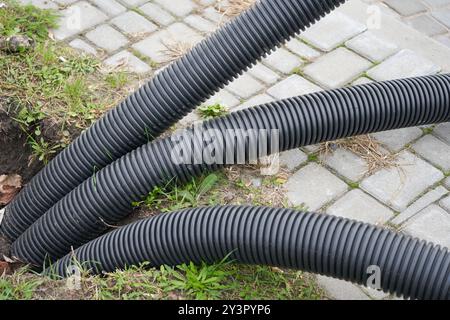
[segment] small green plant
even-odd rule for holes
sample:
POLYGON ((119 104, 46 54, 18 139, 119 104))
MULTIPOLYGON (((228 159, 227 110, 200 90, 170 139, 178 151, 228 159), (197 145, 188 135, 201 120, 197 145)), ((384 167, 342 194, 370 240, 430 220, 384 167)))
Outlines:
POLYGON ((21 35, 26 35, 38 41, 44 41, 48 36, 48 29, 56 27, 56 22, 58 17, 56 13, 50 10, 36 10, 35 6, 29 5, 23 6, 12 0, 5 1, 6 6, 0 10, 0 35, 4 36, 21 35))
POLYGON ((318 162, 319 160, 319 158, 317 154, 315 153, 311 153, 313 154, 309 154, 308 157, 308 161, 313 162, 318 162))
POLYGON ((228 113, 228 109, 224 106, 220 104, 215 104, 213 105, 205 105, 201 106, 197 109, 201 117, 205 119, 209 119, 222 116, 227 114, 228 113))
POLYGON ((27 279, 26 274, 29 270, 23 269, 15 272, 13 276, 8 277, 4 275, 0 275, 0 300, 29 300, 33 298, 33 295, 36 289, 42 282, 40 279, 27 279))
POLYGON ((180 265, 175 269, 166 266, 161 268, 161 275, 159 279, 161 287, 166 291, 171 291, 178 290, 190 297, 194 298, 198 300, 215 299, 220 298, 223 290, 228 288, 224 281, 229 277, 229 273, 224 268, 231 262, 227 262, 227 257, 218 263, 210 265, 203 263, 199 266, 192 263, 180 265))
POLYGON ((430 134, 434 131, 434 127, 424 127, 426 128, 422 128, 423 133, 426 134, 430 134))
POLYGON ((50 143, 46 142, 44 138, 41 136, 41 132, 39 127, 37 127, 34 133, 36 137, 35 139, 32 135, 28 135, 28 142, 31 147, 33 151, 33 156, 38 160, 45 164, 49 164, 48 163, 52 155, 56 153, 61 146, 59 144, 55 145, 51 145, 50 143))
POLYGON ((118 72, 116 73, 111 73, 106 76, 105 80, 112 88, 117 89, 123 87, 128 81, 128 77, 127 73, 123 72, 118 72))
POLYGON ((198 181, 194 179, 189 183, 180 188, 178 185, 172 186, 169 184, 162 188, 160 187, 155 187, 146 197, 143 201, 135 202, 134 201, 133 206, 145 205, 150 208, 156 209, 165 212, 183 209, 185 208, 198 206, 200 199, 214 187, 220 178, 215 174, 211 174, 198 181))
POLYGON ((357 189, 359 188, 359 184, 358 182, 348 181, 348 183, 347 183, 351 189, 357 189))
POLYGON ((26 107, 22 108, 20 112, 18 114, 16 119, 15 120, 24 125, 27 126, 38 122, 46 117, 45 113, 41 111, 41 108, 39 102, 38 105, 33 109, 26 107))
POLYGON ((68 104, 70 105, 77 106, 81 105, 83 102, 83 98, 87 90, 85 81, 81 78, 77 78, 73 80, 66 83, 64 88, 64 92, 68 100, 68 104))

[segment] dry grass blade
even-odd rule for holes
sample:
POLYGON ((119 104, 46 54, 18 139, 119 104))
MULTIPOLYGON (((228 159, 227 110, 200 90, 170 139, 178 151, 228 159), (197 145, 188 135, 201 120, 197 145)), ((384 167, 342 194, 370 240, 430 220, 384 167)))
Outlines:
POLYGON ((228 17, 234 17, 240 14, 244 11, 250 8, 256 1, 257 0, 229 0, 224 4, 223 5, 219 3, 217 6, 217 10, 223 14, 228 17))
POLYGON ((175 61, 179 59, 191 50, 193 46, 191 43, 190 43, 178 41, 174 42, 163 42, 163 44, 166 49, 161 51, 166 57, 165 62, 170 63, 175 61))
POLYGON ((367 170, 366 175, 370 175, 379 170, 384 168, 388 168, 397 166, 396 162, 397 156, 385 151, 380 143, 374 139, 369 135, 364 135, 353 137, 330 142, 326 142, 321 144, 318 152, 323 155, 326 156, 334 152, 338 147, 352 152, 366 161, 367 165, 367 170))

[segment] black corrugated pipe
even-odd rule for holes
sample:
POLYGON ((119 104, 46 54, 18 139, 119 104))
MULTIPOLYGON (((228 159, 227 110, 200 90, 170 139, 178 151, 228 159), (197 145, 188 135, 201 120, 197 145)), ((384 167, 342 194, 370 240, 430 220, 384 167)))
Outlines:
POLYGON ((447 249, 382 228, 326 214, 300 212, 289 209, 260 207, 225 206, 193 209, 163 214, 136 222, 111 232, 79 248, 59 261, 47 270, 64 277, 71 273, 69 266, 82 266, 94 273, 108 272, 149 261, 152 267, 163 265, 173 266, 192 261, 196 263, 218 261, 228 257, 236 262, 247 264, 261 264, 307 271, 341 279, 364 285, 379 286, 383 291, 413 299, 450 299, 450 255, 447 249), (373 280, 368 278, 373 275, 373 280))
POLYGON ((56 204, 13 243, 12 248, 13 255, 31 264, 42 266, 46 257, 51 261, 61 258, 71 250, 97 237, 111 225, 118 223, 132 211, 132 203, 140 200, 157 186, 165 186, 170 181, 186 182, 191 178, 222 167, 228 164, 246 163, 266 154, 351 136, 394 129, 450 121, 450 75, 431 76, 382 82, 316 93, 275 102, 233 113, 227 116, 205 122, 199 128, 194 127, 136 149, 92 176, 56 204))
POLYGON ((305 29, 346 0, 262 0, 197 45, 185 56, 161 72, 85 132, 61 153, 30 182, 7 208, 0 230, 9 240, 14 240, 58 201, 73 189, 94 173, 134 149, 154 139, 236 77, 261 58, 299 32, 305 29))

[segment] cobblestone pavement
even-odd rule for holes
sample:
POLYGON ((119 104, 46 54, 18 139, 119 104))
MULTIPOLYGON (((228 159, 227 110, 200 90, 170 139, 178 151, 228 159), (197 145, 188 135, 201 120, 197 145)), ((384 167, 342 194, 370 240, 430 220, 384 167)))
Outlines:
POLYGON ((409 25, 423 33, 450 47, 450 0, 369 0, 365 1, 371 3, 383 2, 392 13, 400 18, 409 25))
MULTIPOLYGON (((397 168, 382 169, 369 176, 365 174, 368 166, 364 159, 349 151, 340 149, 318 160, 312 155, 318 147, 313 146, 284 153, 280 158, 291 174, 285 186, 287 197, 293 205, 303 205, 310 209, 399 229, 406 233, 450 247, 450 123, 429 127, 402 129, 373 135, 389 152, 398 154, 397 168)), ((271 55, 216 95, 208 103, 222 103, 233 111, 274 100, 321 90, 374 81, 444 72, 450 72, 450 48, 413 29, 392 14, 384 5, 376 4, 371 0, 350 0, 347 4, 271 55)), ((35 0, 29 1, 41 7, 59 8, 62 14, 61 27, 54 31, 55 38, 68 43, 73 47, 99 57, 109 66, 125 65, 129 70, 149 76, 169 60, 165 50, 173 43, 196 43, 228 18, 215 10, 216 0, 81 0, 35 0)), ((402 19, 420 29, 431 15, 448 34, 449 21, 448 0, 385 0, 387 4, 408 18, 402 19)), ((390 299, 388 295, 330 278, 318 277, 319 282, 333 298, 368 299, 390 299)), ((195 112, 182 121, 185 123, 199 119, 195 112)))

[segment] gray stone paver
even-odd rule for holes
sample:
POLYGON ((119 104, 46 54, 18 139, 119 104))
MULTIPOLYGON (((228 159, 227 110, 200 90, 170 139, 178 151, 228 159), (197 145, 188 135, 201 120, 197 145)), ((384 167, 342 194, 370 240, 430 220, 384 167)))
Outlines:
MULTIPOLYGON (((393 217, 392 210, 401 212, 389 222, 400 224, 410 234, 445 243, 446 235, 439 231, 427 238, 437 224, 449 225, 441 213, 449 207, 445 188, 450 191, 450 178, 437 168, 445 168, 446 149, 450 146, 450 123, 435 126, 432 135, 421 138, 424 132, 418 127, 379 133, 372 135, 392 153, 400 152, 399 167, 380 171, 369 177, 364 177, 366 164, 355 155, 340 149, 317 163, 306 164, 307 154, 317 151, 316 145, 280 154, 280 163, 291 172, 287 184, 287 196, 294 205, 305 205, 312 210, 334 210, 355 219, 382 223, 393 217), (342 179, 359 182, 364 192, 358 189, 351 190, 342 179), (440 140, 442 149, 435 144, 423 143, 423 139, 440 140), (417 153, 419 158, 404 150, 410 147, 417 153), (434 228, 423 229, 428 222, 434 228)), ((406 47, 391 40, 391 32, 401 32, 401 38, 413 41, 419 36, 408 31, 387 30, 381 24, 381 30, 368 28, 365 23, 367 12, 360 0, 352 0, 347 3, 346 8, 360 8, 364 21, 348 14, 349 10, 338 10, 305 32, 287 42, 283 49, 272 54, 238 80, 209 99, 205 104, 222 104, 234 111, 271 101, 330 88, 361 84, 377 80, 436 73, 446 63, 435 60, 436 47, 432 55, 417 52, 413 46, 406 47)), ((74 49, 99 56, 109 68, 117 67, 137 72, 149 77, 166 66, 168 60, 167 45, 182 43, 189 45, 196 43, 229 19, 215 9, 216 4, 225 4, 226 1, 196 0, 58 0, 21 0, 21 2, 31 2, 41 7, 60 9, 62 15, 60 28, 54 31, 55 39, 67 41, 74 49), (127 41, 123 44, 112 46, 108 42, 114 43, 114 38, 91 37, 100 26, 111 27, 127 41), (131 18, 118 23, 120 15, 131 18), (135 21, 149 21, 143 25, 135 21), (80 16, 79 24, 77 20, 77 9, 80 16)), ((445 15, 450 6, 450 0, 391 0, 391 11, 397 12, 395 16, 425 34, 432 34, 433 38, 450 47, 450 31, 446 25, 445 15), (425 10, 411 8, 415 6, 414 1, 425 5, 425 10), (411 15, 401 16, 399 6, 409 7, 401 9, 411 15)), ((320 282, 333 298, 384 299, 388 295, 336 280, 325 280, 323 276, 320 282)), ((192 112, 180 122, 179 126, 186 126, 200 119, 198 113, 192 112)), ((416 39, 419 46, 435 45, 428 39, 416 39)), ((384 1, 380 0, 362 0, 371 4, 384 1)))
POLYGON ((404 211, 411 202, 428 188, 444 178, 443 173, 428 163, 420 159, 407 151, 403 151, 399 154, 398 161, 398 167, 383 169, 362 181, 361 187, 369 193, 384 203, 392 207, 395 211, 404 211))
POLYGON ((285 49, 279 49, 264 59, 264 63, 285 74, 291 73, 294 69, 303 66, 304 62, 301 58, 293 54, 285 49))
POLYGON ((115 16, 124 12, 127 10, 125 6, 114 0, 92 0, 92 3, 101 9, 101 11, 109 15, 110 16, 115 16))
POLYGON ((335 170, 337 173, 354 182, 358 181, 362 179, 366 173, 368 169, 367 163, 363 159, 359 157, 355 154, 347 150, 339 148, 331 153, 327 155, 322 156, 322 161, 328 166, 335 170))
POLYGON ((281 99, 289 98, 294 96, 301 95, 309 94, 315 92, 323 90, 318 86, 298 75, 292 75, 267 90, 267 93, 271 95, 276 98, 281 99))
POLYGON ((330 172, 318 164, 312 163, 301 169, 291 176, 290 177, 285 185, 287 192, 287 197, 292 204, 296 206, 303 206, 309 210, 316 211, 345 192, 348 188, 347 184, 335 176, 330 172))
POLYGON ((440 202, 441 207, 442 207, 450 213, 450 197, 448 197, 446 198, 441 201, 440 202))
POLYGON ((412 204, 405 210, 398 215, 391 221, 393 224, 400 225, 406 221, 431 204, 438 201, 450 192, 447 189, 439 185, 438 187, 430 191, 421 197, 412 204))
POLYGON ((448 179, 445 179, 444 183, 443 183, 445 187, 448 187, 446 188, 450 189, 450 177, 446 178, 448 179))
POLYGON ((307 156, 304 152, 299 149, 294 149, 281 153, 280 156, 280 164, 281 166, 286 168, 291 171, 292 171, 307 161, 307 156))
POLYGON ((417 30, 427 35, 432 37, 450 48, 450 41, 445 41, 446 38, 450 39, 450 0, 366 0, 366 2, 384 2, 389 7, 399 14, 401 20, 402 20, 417 30))
POLYGON ((433 204, 428 207, 419 213, 407 222, 402 229, 406 233, 419 238, 433 242, 433 243, 442 245, 450 248, 450 214, 445 210, 438 206, 433 204))
POLYGON ((426 135, 415 143, 412 147, 419 154, 426 159, 440 168, 442 168, 445 172, 450 171, 450 145, 447 144, 431 135, 426 135))
POLYGON ((393 130, 382 132, 372 134, 373 137, 384 145, 388 149, 394 152, 397 152, 403 149, 406 145, 420 137, 423 133, 421 129, 414 127, 412 128, 408 128, 393 130))
POLYGON ((152 69, 148 65, 131 53, 127 51, 122 51, 105 60, 104 63, 105 65, 115 69, 117 68, 121 70, 125 70, 130 72, 134 72, 139 74, 142 73, 147 73, 152 69))
POLYGON ((369 296, 362 291, 357 285, 341 280, 333 278, 322 276, 317 277, 319 285, 323 286, 327 294, 335 299, 340 300, 370 300, 369 296))
POLYGON ((141 15, 133 11, 128 11, 111 20, 111 23, 117 27, 124 33, 128 35, 132 35, 136 36, 140 34, 151 33, 159 28, 153 23, 149 21, 141 15))
POLYGON ((438 73, 440 71, 440 67, 412 51, 407 49, 399 52, 367 72, 368 76, 378 81, 390 80, 409 77, 429 75, 438 73))
POLYGON ((86 34, 86 38, 99 47, 109 52, 112 52, 126 45, 128 42, 127 38, 119 32, 110 26, 105 24, 106 25, 101 25, 90 31, 86 34))
POLYGON ((108 19, 107 15, 89 3, 85 1, 81 1, 61 11, 61 16, 58 23, 60 27, 52 32, 57 40, 63 40, 77 34, 98 24, 108 19))
POLYGON ((448 144, 450 144, 450 122, 448 122, 441 124, 437 125, 433 132, 434 132, 434 134, 440 138, 448 144))
POLYGON ((383 225, 393 217, 394 213, 391 209, 381 204, 373 198, 362 191, 358 189, 350 191, 346 194, 327 209, 327 213, 334 215, 377 225, 383 225))
POLYGON ((152 20, 157 23, 157 24, 166 26, 169 25, 175 21, 175 17, 165 10, 163 9, 159 6, 153 3, 149 2, 138 8, 142 12, 152 20))
POLYGON ((395 44, 389 42, 379 38, 370 31, 367 31, 346 42, 346 46, 356 52, 360 54, 370 60, 376 62, 380 62, 397 52, 398 48, 395 44))
POLYGON ((305 32, 300 35, 303 40, 321 50, 326 51, 330 51, 342 44, 347 40, 366 30, 366 26, 339 12, 333 12, 326 17, 319 23, 314 25, 305 32))
POLYGON ((339 48, 319 58, 314 62, 304 68, 304 73, 306 75, 320 84, 328 88, 336 88, 341 87, 353 81, 366 70, 370 68, 371 64, 369 61, 349 50, 345 48, 339 48))

